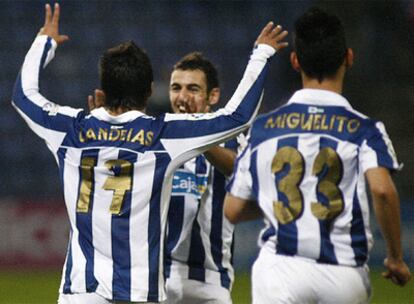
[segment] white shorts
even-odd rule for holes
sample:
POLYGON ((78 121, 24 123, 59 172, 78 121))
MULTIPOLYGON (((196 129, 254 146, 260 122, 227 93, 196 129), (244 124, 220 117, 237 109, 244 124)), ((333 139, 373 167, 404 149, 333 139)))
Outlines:
POLYGON ((167 297, 167 304, 205 304, 231 304, 232 302, 230 292, 229 290, 221 286, 194 280, 172 277, 167 279, 166 283, 167 297))
POLYGON ((367 267, 351 267, 316 263, 305 259, 274 254, 263 248, 253 266, 252 273, 252 290, 253 304, 299 303, 333 303, 337 304, 368 303, 370 296, 370 285, 367 267))
POLYGON ((149 304, 151 303, 155 304, 157 303, 151 302, 135 302, 115 301, 111 301, 104 298, 96 293, 81 293, 79 294, 59 294, 58 304, 132 304, 145 303, 149 304))

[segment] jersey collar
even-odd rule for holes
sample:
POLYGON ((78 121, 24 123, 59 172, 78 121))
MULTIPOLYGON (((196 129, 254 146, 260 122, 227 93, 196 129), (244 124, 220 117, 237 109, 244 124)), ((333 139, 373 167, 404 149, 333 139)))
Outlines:
POLYGON ((353 109, 348 101, 341 95, 331 91, 318 89, 301 89, 303 90, 296 91, 293 95, 288 102, 288 104, 296 103, 313 105, 318 106, 340 106, 353 109))
POLYGON ((134 120, 139 117, 147 115, 137 110, 132 110, 116 116, 110 114, 102 107, 101 107, 91 111, 91 115, 96 118, 113 124, 120 124, 128 122, 134 120))

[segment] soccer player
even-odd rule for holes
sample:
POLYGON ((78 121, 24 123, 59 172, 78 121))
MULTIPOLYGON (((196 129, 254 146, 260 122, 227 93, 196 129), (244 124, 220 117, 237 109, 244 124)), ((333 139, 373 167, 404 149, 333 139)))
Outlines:
POLYGON ((13 105, 35 133, 44 139, 56 158, 63 186, 65 200, 71 227, 71 232, 58 303, 78 303, 161 302, 165 300, 163 261, 164 239, 173 173, 181 164, 203 152, 211 145, 216 145, 234 136, 244 129, 254 117, 260 102, 268 59, 279 49, 286 47, 287 43, 282 41, 287 33, 270 22, 257 38, 256 45, 243 77, 233 96, 224 108, 214 113, 202 114, 167 114, 155 119, 144 114, 146 102, 151 93, 152 69, 148 56, 132 42, 127 42, 105 51, 100 60, 99 71, 102 90, 105 95, 105 106, 95 109, 88 115, 82 110, 56 104, 46 99, 39 91, 39 80, 44 68, 53 58, 57 46, 69 38, 59 34, 60 6, 56 3, 53 14, 50 5, 46 5, 45 23, 26 56, 13 93, 13 105))
POLYGON ((388 270, 383 275, 394 283, 402 286, 412 277, 404 261, 400 238, 399 198, 389 173, 399 168, 391 142, 382 123, 357 112, 341 94, 346 70, 353 64, 353 51, 347 47, 343 27, 338 18, 317 8, 311 8, 295 22, 294 50, 291 54, 292 67, 301 74, 303 89, 296 92, 285 105, 257 119, 252 126, 247 147, 237 160, 234 177, 231 181, 225 203, 225 215, 234 223, 264 215, 268 227, 261 234, 262 249, 252 269, 252 285, 253 303, 365 303, 369 301, 370 289, 367 265, 368 253, 372 246, 372 237, 369 226, 369 208, 365 185, 366 178, 372 195, 375 212, 387 245, 387 257, 384 263, 388 270))
MULTIPOLYGON (((176 172, 173 178, 172 193, 168 218, 166 266, 166 277, 167 303, 172 304, 179 303, 188 304, 207 303, 231 303, 230 289, 234 278, 233 269, 231 261, 233 233, 233 225, 224 217, 223 210, 226 177, 231 174, 236 156, 237 139, 226 142, 225 147, 215 147, 182 165, 176 172)), ((176 113, 209 113, 212 106, 219 102, 220 92, 217 71, 213 64, 199 53, 195 52, 187 55, 175 64, 171 75, 169 95, 172 109, 176 113)))

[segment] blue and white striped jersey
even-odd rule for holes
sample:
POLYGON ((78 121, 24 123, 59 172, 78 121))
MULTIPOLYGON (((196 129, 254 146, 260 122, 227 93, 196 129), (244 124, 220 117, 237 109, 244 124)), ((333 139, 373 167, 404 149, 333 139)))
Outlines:
POLYGON ((278 254, 307 258, 322 263, 356 266, 366 263, 369 251, 372 246, 372 237, 369 226, 369 208, 364 175, 369 168, 384 167, 393 170, 399 168, 391 142, 382 123, 368 118, 353 109, 345 98, 335 93, 322 90, 303 89, 295 93, 288 103, 272 112, 257 118, 252 127, 248 146, 239 157, 235 174, 228 189, 234 196, 257 201, 265 216, 267 227, 261 234, 261 240, 265 249, 278 254))
POLYGON ((227 140, 240 132, 251 122, 257 111, 262 93, 268 58, 274 54, 274 49, 264 44, 254 50, 242 80, 233 96, 224 108, 214 113, 204 114, 166 114, 158 118, 149 117, 138 111, 130 111, 118 116, 111 116, 104 108, 94 109, 89 116, 82 110, 58 105, 49 101, 39 93, 39 78, 42 70, 54 57, 56 42, 46 36, 39 36, 35 40, 26 57, 14 89, 13 104, 35 133, 45 140, 57 160, 64 191, 64 196, 71 227, 71 232, 60 292, 66 293, 95 292, 108 299, 127 301, 159 302, 165 299, 163 262, 164 256, 164 239, 173 173, 184 162, 198 155, 211 146, 227 140))
MULTIPOLYGON (((225 217, 223 211, 226 177, 210 164, 204 156, 200 155, 186 163, 176 171, 174 175, 168 219, 166 267, 166 276, 200 281, 230 289, 234 278, 234 273, 232 265, 232 248, 234 227, 225 217)), ((225 147, 236 151, 238 146, 237 140, 234 139, 225 143, 225 147)))

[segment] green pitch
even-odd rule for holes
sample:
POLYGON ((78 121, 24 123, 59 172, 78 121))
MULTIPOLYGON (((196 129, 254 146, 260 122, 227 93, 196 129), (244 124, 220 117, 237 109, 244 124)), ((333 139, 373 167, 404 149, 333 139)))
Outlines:
MULTIPOLYGON (((60 272, 51 271, 47 272, 0 272, 0 304, 57 304, 57 292, 60 281, 60 272)), ((371 271, 371 277, 374 294, 372 299, 372 303, 379 304, 414 304, 414 282, 410 281, 406 287, 400 288, 381 278, 379 271, 371 271)), ((249 275, 245 273, 238 273, 233 291, 233 296, 234 304, 245 304, 250 303, 250 288, 249 275)))

